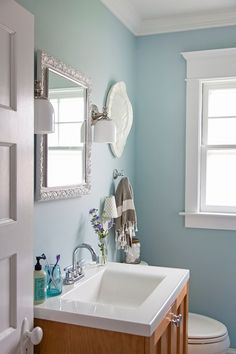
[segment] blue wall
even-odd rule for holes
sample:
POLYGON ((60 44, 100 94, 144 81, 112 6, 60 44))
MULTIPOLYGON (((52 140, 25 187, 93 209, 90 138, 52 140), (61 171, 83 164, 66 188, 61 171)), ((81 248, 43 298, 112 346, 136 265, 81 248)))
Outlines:
MULTIPOLYGON (((92 102, 98 105, 101 110, 110 84, 123 79, 126 83, 129 96, 134 106, 135 87, 136 39, 98 0, 40 0, 19 0, 18 2, 35 15, 35 49, 43 49, 52 55, 85 73, 92 80, 92 102)), ((112 173, 114 168, 123 169, 134 180, 134 125, 126 146, 123 157, 119 159, 114 158, 107 144, 92 144, 92 191, 90 195, 74 199, 51 202, 35 203, 34 220, 34 255, 44 252, 48 255, 50 261, 54 263, 56 254, 60 253, 62 257, 61 262, 62 266, 71 264, 72 251, 75 246, 84 241, 89 242, 97 249, 97 238, 90 225, 88 213, 89 209, 100 206, 105 196, 113 192, 113 184, 112 173)), ((86 250, 82 256, 90 256, 86 250)), ((114 259, 115 255, 110 252, 110 256, 114 259)), ((114 240, 111 234, 110 241, 114 240)), ((112 241, 110 245, 113 250, 112 241)))
POLYGON ((181 56, 181 52, 188 51, 230 47, 236 47, 236 27, 192 31, 143 37, 137 38, 137 67, 138 77, 136 102, 137 120, 135 137, 136 141, 136 148, 135 152, 136 166, 135 170, 136 178, 135 190, 139 221, 139 236, 142 242, 143 259, 154 265, 184 267, 191 269, 190 296, 190 310, 209 315, 222 321, 228 326, 231 338, 231 346, 236 348, 236 323, 235 319, 236 289, 236 232, 193 229, 185 229, 183 217, 177 214, 184 209, 185 154, 185 61, 181 56))

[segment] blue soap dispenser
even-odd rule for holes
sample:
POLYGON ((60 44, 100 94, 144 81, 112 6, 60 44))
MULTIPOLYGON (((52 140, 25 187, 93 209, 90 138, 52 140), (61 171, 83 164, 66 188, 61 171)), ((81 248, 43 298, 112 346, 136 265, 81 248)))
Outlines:
POLYGON ((46 272, 42 270, 42 267, 39 260, 47 258, 43 255, 41 256, 36 257, 37 262, 35 266, 34 275, 34 304, 36 305, 40 304, 44 302, 46 298, 46 272))

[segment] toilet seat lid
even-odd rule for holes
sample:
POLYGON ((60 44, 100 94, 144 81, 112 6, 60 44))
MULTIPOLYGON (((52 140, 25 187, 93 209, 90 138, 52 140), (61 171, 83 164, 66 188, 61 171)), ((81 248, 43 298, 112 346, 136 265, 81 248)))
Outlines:
POLYGON ((227 333, 227 329, 225 325, 220 322, 216 320, 202 315, 191 313, 189 313, 188 332, 188 334, 189 338, 194 339, 211 339, 221 337, 226 335, 227 333))

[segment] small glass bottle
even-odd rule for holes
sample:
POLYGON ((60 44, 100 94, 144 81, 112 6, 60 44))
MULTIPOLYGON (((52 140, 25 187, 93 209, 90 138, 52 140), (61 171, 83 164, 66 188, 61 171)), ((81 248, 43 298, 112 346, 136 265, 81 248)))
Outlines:
POLYGON ((132 244, 130 248, 129 246, 125 257, 125 262, 131 264, 138 264, 141 262, 140 253, 140 242, 138 238, 134 237, 132 240, 132 244))
POLYGON ((107 250, 107 244, 105 239, 101 239, 103 240, 100 240, 99 247, 99 265, 105 265, 107 262, 108 251, 107 250))

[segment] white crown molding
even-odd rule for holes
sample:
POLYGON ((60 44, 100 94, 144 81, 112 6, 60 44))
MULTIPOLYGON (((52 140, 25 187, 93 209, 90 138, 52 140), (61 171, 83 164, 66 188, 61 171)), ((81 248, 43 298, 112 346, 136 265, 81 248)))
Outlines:
POLYGON ((191 14, 180 16, 165 17, 157 19, 149 20, 143 20, 137 34, 139 36, 155 34, 172 32, 185 31, 199 29, 228 26, 236 25, 236 10, 222 13, 216 12, 207 13, 199 14, 191 14))
POLYGON ((137 35, 140 27, 141 21, 141 20, 137 12, 133 6, 125 0, 113 1, 115 0, 100 0, 112 13, 115 16, 135 35, 137 35))
POLYGON ((185 31, 199 29, 219 27, 236 25, 236 9, 234 10, 222 12, 216 11, 193 14, 188 14, 180 16, 173 16, 151 19, 141 19, 139 15, 133 6, 125 0, 113 1, 115 0, 99 0, 135 35, 140 36, 158 34, 163 33, 185 31))

